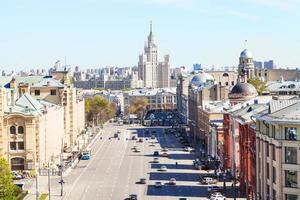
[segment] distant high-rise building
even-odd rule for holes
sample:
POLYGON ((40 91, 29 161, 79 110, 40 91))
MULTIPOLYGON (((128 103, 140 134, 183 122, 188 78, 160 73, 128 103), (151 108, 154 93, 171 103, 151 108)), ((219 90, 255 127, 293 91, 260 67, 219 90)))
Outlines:
POLYGON ((263 62, 259 61, 253 61, 254 67, 257 69, 262 69, 263 67, 263 62))
POLYGON ((158 48, 156 43, 154 39, 154 36, 152 32, 152 22, 150 25, 150 33, 148 37, 148 40, 144 47, 144 53, 140 55, 139 54, 138 71, 139 79, 143 81, 144 87, 151 88, 160 88, 169 87, 170 83, 170 72, 169 55, 165 55, 164 57, 164 61, 162 62, 158 62, 158 48))
POLYGON ((265 61, 264 64, 264 68, 267 69, 275 69, 274 61, 272 60, 268 60, 270 61, 265 61))
POLYGON ((201 64, 193 64, 193 71, 198 71, 202 70, 202 68, 201 64))

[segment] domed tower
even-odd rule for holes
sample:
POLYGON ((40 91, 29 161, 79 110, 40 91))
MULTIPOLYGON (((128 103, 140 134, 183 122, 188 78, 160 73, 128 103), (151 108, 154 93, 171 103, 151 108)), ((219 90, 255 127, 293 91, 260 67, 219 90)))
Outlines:
POLYGON ((247 80, 253 78, 254 76, 254 71, 253 56, 251 52, 246 49, 245 50, 241 52, 239 60, 238 75, 238 77, 237 84, 234 86, 229 94, 229 99, 231 104, 233 105, 244 102, 258 95, 258 94, 255 88, 252 84, 247 83, 247 80))
POLYGON ((240 81, 240 82, 244 82, 246 83, 248 79, 252 79, 254 76, 254 70, 255 70, 253 62, 253 54, 249 51, 246 49, 242 51, 239 58, 239 65, 238 70, 240 81))

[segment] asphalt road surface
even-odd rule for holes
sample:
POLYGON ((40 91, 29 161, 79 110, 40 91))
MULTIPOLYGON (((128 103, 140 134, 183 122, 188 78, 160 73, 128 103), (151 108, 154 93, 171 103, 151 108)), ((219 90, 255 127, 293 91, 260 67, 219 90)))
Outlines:
MULTIPOLYGON (((200 170, 194 170, 192 163, 195 155, 182 151, 182 146, 177 140, 175 136, 170 134, 163 134, 163 129, 161 128, 130 126, 126 125, 122 126, 118 126, 114 124, 109 124, 104 127, 102 138, 96 142, 92 152, 90 160, 81 160, 77 166, 68 176, 64 177, 65 183, 64 187, 65 193, 63 199, 68 200, 122 200, 127 198, 131 194, 137 194, 139 199, 147 200, 156 199, 162 200, 169 199, 178 199, 183 196, 189 199, 208 199, 207 186, 199 185, 199 175, 208 172, 200 170), (153 156, 153 152, 158 150, 161 155, 161 151, 164 146, 168 148, 169 157, 153 156), (160 188, 154 188, 155 181, 161 181, 164 186, 160 188), (176 178, 176 186, 168 185, 170 178, 176 178), (138 135, 138 139, 143 138, 141 143, 136 140, 130 140, 133 134, 138 135), (137 184, 140 178, 146 178, 146 184, 137 184), (158 171, 162 165, 167 166, 167 172, 158 171), (113 137, 117 130, 121 131, 119 139, 113 137), (136 145, 141 152, 134 152, 131 148, 136 145), (159 163, 152 163, 154 157, 159 157, 159 163), (145 127, 149 130, 150 134, 146 136, 145 127), (152 134, 156 135, 155 139, 149 138, 152 134), (154 146, 150 145, 154 142, 154 146), (177 166, 174 164, 178 162, 177 166)), ((218 183, 220 186, 224 183, 218 183)))

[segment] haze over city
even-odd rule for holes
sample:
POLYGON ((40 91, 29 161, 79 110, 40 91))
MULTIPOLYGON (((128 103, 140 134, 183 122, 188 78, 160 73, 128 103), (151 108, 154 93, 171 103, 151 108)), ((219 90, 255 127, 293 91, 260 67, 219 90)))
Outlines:
POLYGON ((297 9, 300 5, 299 1, 293 0, 286 1, 274 0, 245 0, 241 1, 235 0, 226 1, 190 0, 122 0, 100 1, 93 0, 57 1, 40 2, 31 0, 27 1, 3 1, 0 9, 1 25, 0 42, 1 46, 0 51, 1 69, 12 69, 16 71, 22 69, 47 67, 52 66, 56 60, 63 60, 66 56, 67 64, 74 66, 78 64, 81 68, 111 66, 137 66, 138 56, 143 50, 143 44, 146 40, 146 36, 149 32, 149 21, 153 20, 153 32, 159 46, 161 58, 166 53, 170 54, 171 67, 188 66, 190 69, 193 63, 200 63, 207 66, 230 66, 238 64, 238 57, 240 50, 245 48, 245 40, 249 40, 246 47, 252 51, 256 60, 262 60, 275 59, 277 67, 299 67, 300 60, 299 39, 300 29, 297 25, 299 21, 299 13, 297 9))

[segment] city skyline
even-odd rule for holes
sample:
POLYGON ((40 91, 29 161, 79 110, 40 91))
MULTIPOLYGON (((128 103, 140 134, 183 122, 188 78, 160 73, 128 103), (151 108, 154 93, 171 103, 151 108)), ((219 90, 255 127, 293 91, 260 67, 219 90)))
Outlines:
POLYGON ((0 63, 1 69, 17 71, 32 68, 40 68, 51 67, 56 60, 62 60, 66 57, 68 64, 82 68, 101 67, 111 65, 124 67, 138 65, 138 56, 142 51, 144 43, 149 32, 149 21, 153 20, 153 31, 159 47, 159 60, 165 54, 170 54, 171 67, 187 66, 191 68, 193 63, 200 63, 206 66, 230 66, 238 64, 237 56, 246 46, 254 55, 254 60, 265 60, 274 59, 278 67, 295 67, 300 66, 299 49, 297 45, 300 41, 299 36, 300 30, 295 25, 299 16, 295 9, 299 3, 293 0, 282 2, 278 0, 261 1, 257 0, 247 0, 240 2, 233 0, 228 1, 227 3, 189 0, 147 0, 139 1, 133 0, 101 2, 79 0, 81 1, 66 1, 62 2, 54 1, 41 4, 34 1, 23 2, 19 1, 17 5, 12 2, 4 2, 0 14, 3 22, 0 40, 0 63), (248 40, 247 46, 243 43, 248 40))

